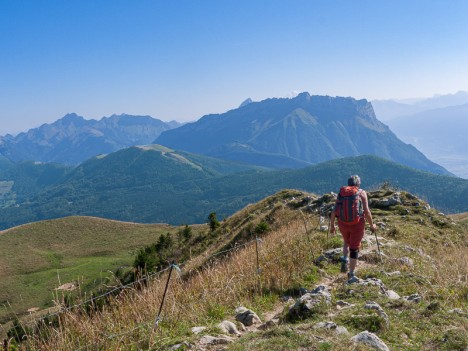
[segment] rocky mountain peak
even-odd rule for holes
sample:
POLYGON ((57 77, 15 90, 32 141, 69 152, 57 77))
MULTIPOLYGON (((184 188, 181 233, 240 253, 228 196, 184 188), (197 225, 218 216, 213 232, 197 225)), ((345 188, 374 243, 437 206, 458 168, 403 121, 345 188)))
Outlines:
POLYGON ((86 121, 83 117, 78 115, 75 113, 68 113, 63 117, 56 122, 69 123, 73 123, 86 121))
POLYGON ((248 98, 242 102, 239 107, 240 108, 244 107, 244 106, 248 105, 253 102, 251 98, 248 98))
POLYGON ((365 99, 358 100, 351 97, 338 97, 311 95, 306 91, 293 98, 274 98, 256 102, 247 108, 234 109, 222 114, 204 116, 196 122, 162 133, 154 142, 176 149, 222 158, 276 168, 287 168, 298 161, 313 164, 343 157, 363 155, 374 155, 415 168, 440 174, 448 174, 448 171, 430 161, 421 153, 410 145, 405 144, 392 133, 389 128, 377 119, 371 103, 365 99), (232 148, 233 141, 250 147, 248 155, 232 148))
POLYGON ((68 164, 78 164, 98 154, 107 154, 131 146, 149 144, 163 131, 174 128, 173 124, 171 125, 149 116, 135 116, 124 114, 105 117, 98 121, 93 119, 88 120, 74 113, 70 113, 51 124, 44 124, 38 128, 32 129, 13 138, 2 138, 0 153, 14 161, 20 161, 29 160, 47 162, 58 162, 68 164))

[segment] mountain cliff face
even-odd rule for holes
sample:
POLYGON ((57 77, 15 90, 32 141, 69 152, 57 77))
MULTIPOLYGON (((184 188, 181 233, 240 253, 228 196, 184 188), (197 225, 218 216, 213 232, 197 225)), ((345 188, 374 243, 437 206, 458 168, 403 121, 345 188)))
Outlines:
POLYGON ((98 121, 94 120, 87 120, 75 114, 69 114, 51 124, 45 124, 38 128, 32 129, 15 137, 8 135, 0 138, 0 154, 13 161, 31 160, 45 162, 58 162, 68 164, 77 164, 98 154, 109 153, 131 146, 149 144, 164 131, 178 126, 180 124, 174 122, 166 123, 148 116, 114 115, 110 117, 105 117, 98 121))
POLYGON ((404 143, 385 125, 376 118, 371 103, 366 100, 356 100, 351 98, 320 96, 312 96, 307 93, 303 93, 292 99, 269 99, 259 102, 253 102, 222 114, 208 115, 193 123, 188 124, 173 130, 163 132, 154 142, 169 147, 217 157, 258 164, 275 168, 287 168, 302 163, 314 164, 337 158, 367 154, 379 156, 414 168, 439 174, 450 174, 447 170, 429 160, 413 146, 404 143), (283 162, 286 157, 291 162, 283 162))

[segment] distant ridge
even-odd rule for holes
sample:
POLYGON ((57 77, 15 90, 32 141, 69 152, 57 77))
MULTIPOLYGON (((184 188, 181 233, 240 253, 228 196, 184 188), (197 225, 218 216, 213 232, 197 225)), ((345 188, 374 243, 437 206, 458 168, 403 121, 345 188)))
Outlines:
POLYGON ((292 99, 284 98, 269 99, 258 102, 251 102, 241 107, 222 114, 206 115, 196 122, 187 124, 176 129, 164 131, 154 142, 176 149, 217 157, 278 168, 302 167, 304 163, 314 164, 338 158, 371 154, 418 169, 438 174, 451 174, 447 170, 429 160, 413 146, 404 143, 385 125, 376 118, 372 105, 366 100, 357 100, 352 98, 321 96, 312 96, 305 92, 292 99), (282 164, 278 157, 289 161, 282 164))
POLYGON ((104 218, 143 223, 158 223, 181 224, 204 223, 209 212, 216 211, 220 218, 230 215, 248 204, 286 188, 303 190, 320 194, 332 191, 337 191, 350 174, 359 173, 363 180, 363 187, 367 189, 380 186, 383 182, 388 182, 398 188, 416 194, 444 212, 467 212, 468 208, 465 200, 468 196, 468 181, 456 177, 437 175, 417 170, 374 156, 363 156, 338 159, 300 169, 288 170, 266 171, 254 167, 173 150, 158 145, 145 147, 134 147, 122 150, 104 157, 93 158, 68 173, 57 183, 44 188, 39 192, 28 196, 23 202, 2 208, 0 212, 0 230, 28 222, 74 215, 96 216, 104 218))
POLYGON ((464 91, 459 91, 454 94, 435 95, 434 97, 415 99, 407 99, 399 100, 395 99, 377 100, 373 100, 372 103, 377 117, 383 121, 389 121, 399 117, 416 114, 424 111, 468 104, 468 92, 464 91))
POLYGON ((163 131, 178 127, 179 123, 174 121, 167 123, 148 116, 135 116, 124 114, 105 117, 98 121, 94 120, 87 120, 73 112, 50 124, 46 124, 15 136, 7 135, 0 138, 0 154, 12 161, 16 162, 25 160, 47 162, 55 162, 76 165, 96 155, 110 153, 131 146, 151 143, 163 131))
POLYGON ((398 136, 403 140, 414 145, 432 159, 445 167, 458 176, 468 179, 468 140, 463 132, 468 130, 468 103, 463 105, 453 106, 428 110, 412 115, 398 117, 391 120, 388 123, 398 136))

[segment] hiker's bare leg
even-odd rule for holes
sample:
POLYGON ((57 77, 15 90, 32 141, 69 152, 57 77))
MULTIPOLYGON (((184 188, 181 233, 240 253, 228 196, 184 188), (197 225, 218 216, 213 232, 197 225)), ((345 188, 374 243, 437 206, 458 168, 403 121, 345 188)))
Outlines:
POLYGON ((348 257, 349 251, 349 246, 345 241, 343 244, 343 255, 346 259, 348 257))
POLYGON ((351 248, 350 246, 350 255, 349 270, 349 274, 353 275, 355 271, 355 269, 357 265, 359 250, 359 248, 351 248))
POLYGON ((350 273, 354 273, 355 269, 357 265, 357 261, 359 260, 351 258, 349 262, 349 271, 350 273))

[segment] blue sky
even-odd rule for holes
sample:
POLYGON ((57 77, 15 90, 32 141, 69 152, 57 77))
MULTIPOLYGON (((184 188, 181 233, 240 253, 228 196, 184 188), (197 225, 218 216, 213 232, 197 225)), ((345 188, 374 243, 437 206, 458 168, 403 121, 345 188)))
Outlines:
POLYGON ((0 134, 17 132, 52 122, 70 112, 94 119, 121 113, 148 115, 164 120, 190 121, 209 113, 220 113, 236 107, 248 97, 256 101, 272 97, 286 97, 303 90, 313 94, 373 99, 422 97, 468 90, 468 1, 414 0, 325 1, 275 0, 152 1, 140 0, 0 0, 0 134))

